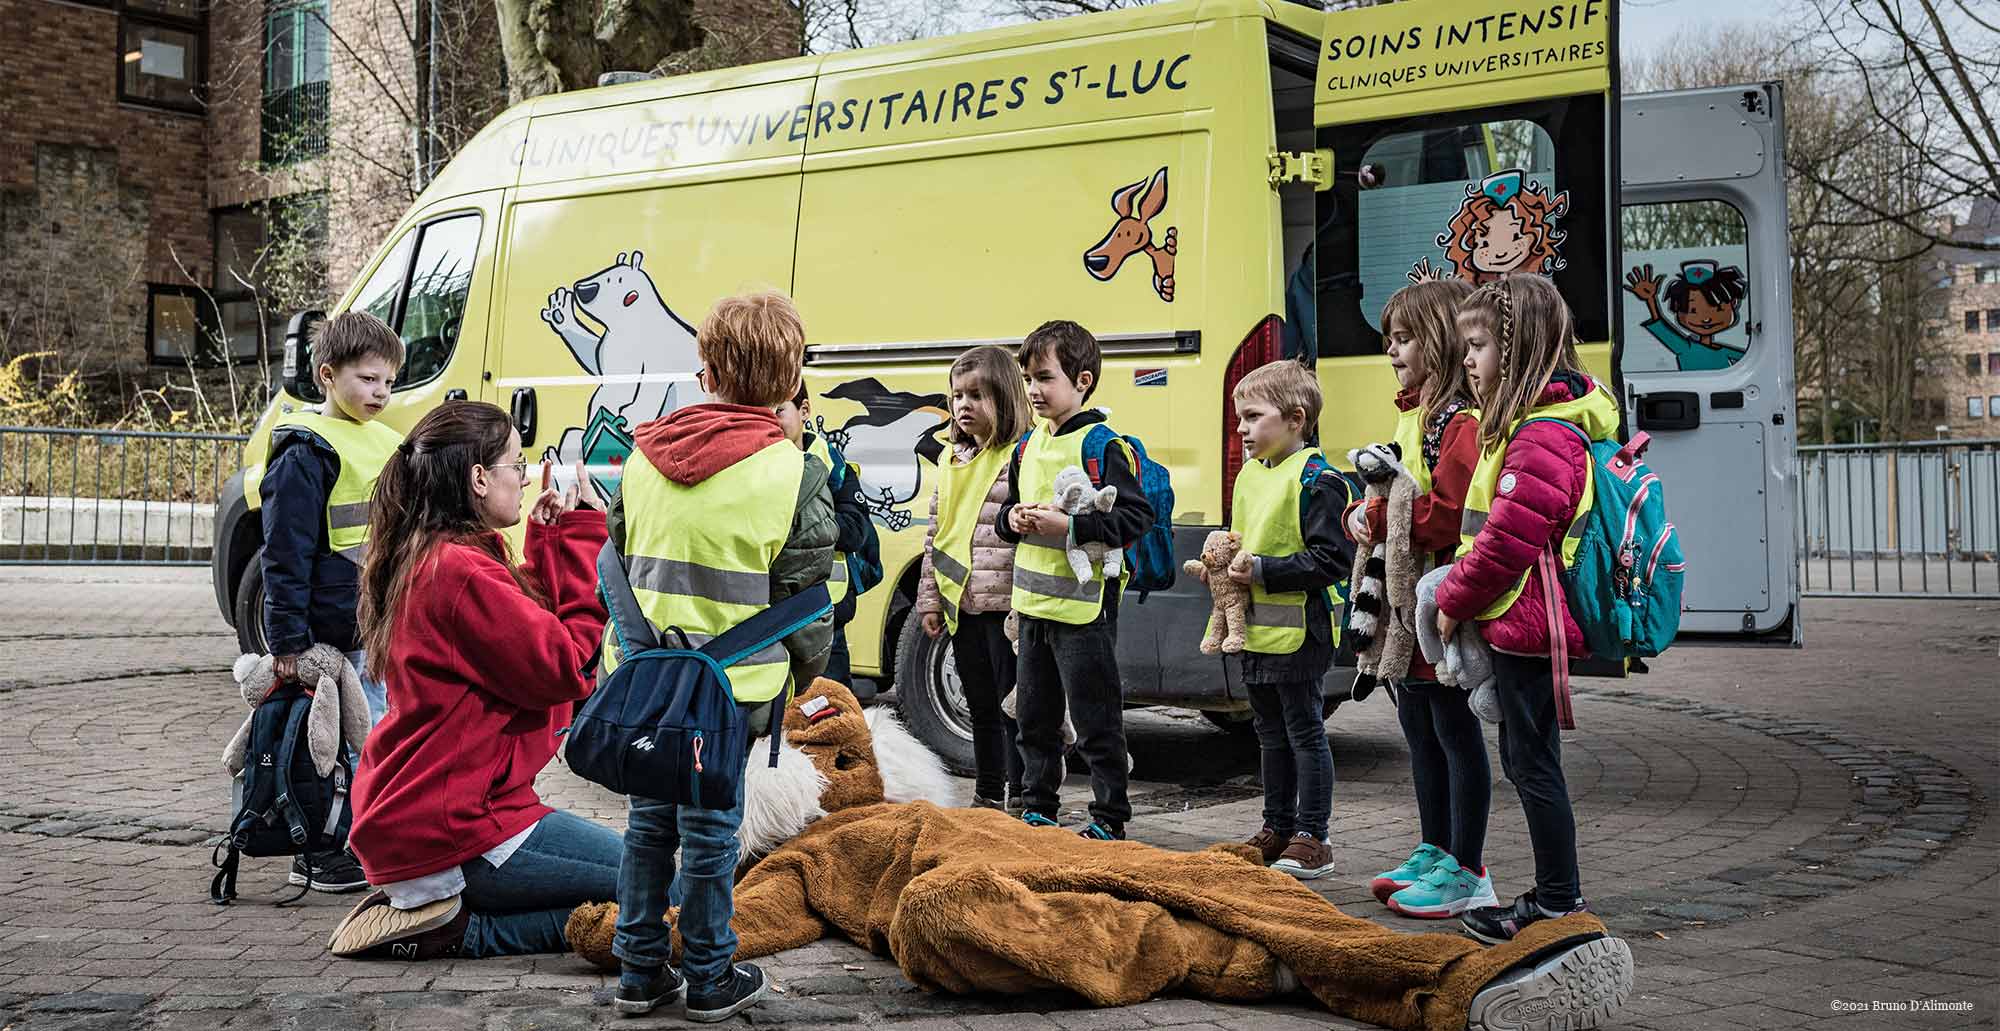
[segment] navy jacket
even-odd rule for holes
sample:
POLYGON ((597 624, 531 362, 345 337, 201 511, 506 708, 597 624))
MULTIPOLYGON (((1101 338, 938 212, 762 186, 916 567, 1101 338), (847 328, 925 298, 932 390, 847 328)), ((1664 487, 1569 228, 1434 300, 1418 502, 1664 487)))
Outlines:
POLYGON ((289 426, 275 430, 260 490, 264 549, 261 558, 265 590, 263 617, 266 643, 274 655, 294 655, 322 642, 347 653, 360 648, 358 625, 359 569, 352 561, 332 553, 326 523, 326 503, 340 472, 340 458, 330 443, 303 427, 289 426))

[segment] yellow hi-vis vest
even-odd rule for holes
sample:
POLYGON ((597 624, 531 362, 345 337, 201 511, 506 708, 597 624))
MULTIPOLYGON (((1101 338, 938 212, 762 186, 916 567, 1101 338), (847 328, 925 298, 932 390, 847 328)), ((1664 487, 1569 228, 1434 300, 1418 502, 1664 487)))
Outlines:
POLYGON ((1418 494, 1430 493, 1433 485, 1432 472, 1423 459, 1423 436, 1427 414, 1421 406, 1399 412, 1392 441, 1398 445, 1401 451, 1401 462, 1416 481, 1418 494))
MULTIPOLYGON (((1524 423, 1532 419, 1561 419, 1585 426, 1591 409, 1614 403, 1598 397, 1603 391, 1600 386, 1581 398, 1534 409, 1511 427, 1499 446, 1482 451, 1469 485, 1461 520, 1460 543, 1454 557, 1461 558, 1471 552, 1478 533, 1486 526, 1495 497, 1501 491, 1501 472, 1508 444, 1524 423)), ((1586 471, 1581 498, 1562 543, 1560 559, 1565 567, 1573 565, 1594 499, 1594 478, 1586 471)), ((1479 621, 1496 619, 1508 611, 1523 591, 1532 567, 1476 617, 1479 621)))
MULTIPOLYGON (((625 463, 621 488, 626 516, 625 567, 636 599, 646 618, 670 640, 667 628, 679 628, 696 648, 771 606, 770 570, 791 531, 806 455, 788 440, 779 440, 692 487, 676 483, 657 470, 641 451, 635 450, 625 463)), ((782 642, 775 642, 727 670, 733 696, 739 703, 758 704, 780 696, 790 683, 790 655, 782 642)), ((606 635, 604 665, 607 673, 617 665, 616 642, 606 635)))
MULTIPOLYGON (((1243 550, 1261 556, 1291 556, 1305 550, 1301 524, 1301 497, 1305 469, 1309 461, 1322 453, 1316 448, 1303 448, 1273 468, 1255 460, 1244 463, 1233 488, 1233 528, 1241 535, 1243 550)), ((1305 592, 1272 592, 1253 582, 1247 617, 1246 650, 1262 654, 1291 654, 1301 649, 1307 640, 1308 596, 1305 592)), ((1329 623, 1332 641, 1339 642, 1330 602, 1323 616, 1329 623)))
MULTIPOLYGON (((1013 610, 1024 615, 1072 625, 1087 625, 1096 619, 1102 608, 1104 585, 1101 561, 1092 563, 1092 577, 1079 584, 1066 558, 1067 537, 1059 535, 1025 537, 1017 544, 1011 602, 1013 610)), ((1066 434, 1056 435, 1054 427, 1044 424, 1034 429, 1024 447, 1016 484, 1019 502, 1046 504, 1053 501, 1055 478, 1065 467, 1083 467, 1083 442, 1091 427, 1087 426, 1066 434)), ((1111 461, 1114 449, 1129 462, 1136 461, 1122 439, 1106 449, 1106 461, 1111 461)))
POLYGON ((397 430, 378 421, 359 423, 304 408, 279 416, 273 429, 291 426, 301 427, 321 437, 333 447, 339 459, 339 474, 327 498, 326 517, 330 550, 358 565, 365 563, 370 500, 380 472, 404 438, 397 430))
MULTIPOLYGON (((844 552, 835 551, 831 570, 827 583, 830 600, 837 606, 847 595, 849 587, 849 574, 847 558, 844 552)), ((810 439, 807 443, 806 452, 818 458, 829 470, 829 487, 844 476, 852 474, 852 470, 835 468, 829 449, 823 436, 809 433, 810 439)))
POLYGON ((948 441, 938 468, 938 513, 933 535, 931 558, 945 623, 953 635, 959 626, 961 601, 968 587, 973 563, 973 541, 982 509, 995 480, 1004 475, 1015 448, 1005 442, 984 450, 963 465, 955 461, 948 441))

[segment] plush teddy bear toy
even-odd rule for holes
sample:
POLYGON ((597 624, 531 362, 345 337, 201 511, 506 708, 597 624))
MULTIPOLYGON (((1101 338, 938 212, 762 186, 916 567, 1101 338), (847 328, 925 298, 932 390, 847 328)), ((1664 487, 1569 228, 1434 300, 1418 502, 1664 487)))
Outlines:
MULTIPOLYGON (((1058 509, 1071 516, 1094 512, 1109 512, 1115 504, 1117 493, 1116 486, 1095 487, 1086 472, 1079 466, 1068 466, 1058 473, 1054 482, 1054 503, 1058 509)), ((1093 564, 1101 559, 1105 579, 1110 580, 1123 576, 1123 552, 1121 548, 1109 548, 1101 543, 1089 543, 1066 549, 1066 557, 1078 583, 1091 581, 1093 564)))
POLYGON ((1358 701, 1376 682, 1398 684, 1406 674, 1415 646, 1413 629, 1418 558, 1409 545, 1417 483, 1401 462, 1400 445, 1378 443, 1348 452, 1348 459, 1365 484, 1365 504, 1380 496, 1386 503, 1386 535, 1369 550, 1354 584, 1352 611, 1349 622, 1359 673, 1354 695, 1358 701))
POLYGON ((1198 560, 1188 560, 1183 567, 1183 571, 1207 584, 1212 596, 1212 612, 1206 635, 1199 648, 1204 654, 1241 653, 1246 645, 1249 588, 1229 577, 1230 570, 1248 572, 1255 557, 1241 549, 1241 534, 1216 529, 1208 534, 1198 560))

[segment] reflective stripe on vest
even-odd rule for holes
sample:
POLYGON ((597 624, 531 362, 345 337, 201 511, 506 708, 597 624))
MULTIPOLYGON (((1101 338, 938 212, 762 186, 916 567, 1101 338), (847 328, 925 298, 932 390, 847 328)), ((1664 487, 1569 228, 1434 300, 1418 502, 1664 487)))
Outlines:
MULTIPOLYGON (((640 608, 666 640, 679 644, 671 629, 678 629, 696 647, 770 607, 770 570, 791 531, 806 454, 782 439, 693 486, 679 484, 662 475, 640 451, 634 451, 625 464, 621 488, 627 517, 624 549, 627 572, 640 608)), ((743 704, 763 703, 782 694, 790 680, 790 656, 781 641, 746 658, 727 670, 733 696, 743 704)), ((615 643, 606 636, 605 670, 616 668, 615 643)))
POLYGON ((328 442, 339 457, 339 474, 327 497, 326 520, 330 550, 358 565, 365 563, 369 518, 369 502, 381 471, 404 437, 393 428, 378 421, 358 423, 307 409, 300 409, 280 416, 273 430, 292 425, 310 431, 328 442))
MULTIPOLYGON (((847 557, 844 553, 836 551, 833 557, 833 563, 827 583, 830 600, 837 605, 847 596, 849 583, 847 557)), ((815 456, 829 471, 829 488, 841 471, 835 469, 829 448, 823 436, 815 433, 809 433, 805 453, 815 456)))
MULTIPOLYGON (((1066 539, 1058 536, 1028 537, 1017 543, 1011 604, 1014 610, 1028 616, 1074 625, 1089 624, 1099 616, 1103 599, 1102 562, 1092 562, 1092 577, 1079 584, 1065 555, 1066 539)), ((1019 502, 1049 504, 1053 502, 1055 477, 1067 466, 1083 467, 1083 445, 1089 426, 1058 436, 1045 423, 1036 427, 1022 451, 1017 488, 1019 502)))
MULTIPOLYGON (((1293 556, 1305 550, 1300 519, 1302 479, 1306 463, 1321 452, 1312 448, 1303 448, 1273 468, 1255 460, 1244 463, 1233 488, 1233 528, 1241 535, 1243 549, 1254 556, 1293 556)), ((1247 615, 1246 650, 1262 654, 1289 654, 1297 652, 1307 640, 1308 595, 1304 592, 1272 592, 1253 582, 1247 615)))
POLYGON ((945 623, 953 635, 957 632, 963 595, 968 588, 974 556, 974 538, 982 509, 995 481, 1004 475, 1014 449, 1004 442, 982 451, 963 465, 953 458, 949 443, 938 469, 938 513, 933 535, 931 558, 945 623))
MULTIPOLYGON (((1535 409, 1512 426, 1501 444, 1489 451, 1482 450, 1470 482, 1461 519, 1460 543, 1454 557, 1462 558, 1472 551, 1476 537, 1486 526, 1499 486, 1508 444, 1528 419, 1541 418, 1563 419, 1580 417, 1591 396, 1535 409)), ((1565 568, 1573 564, 1587 523, 1586 517, 1594 503, 1594 475, 1586 467, 1582 495, 1562 543, 1561 558, 1565 568)), ((1519 597, 1533 571, 1532 567, 1476 617, 1479 621, 1496 619, 1507 612, 1519 597)))

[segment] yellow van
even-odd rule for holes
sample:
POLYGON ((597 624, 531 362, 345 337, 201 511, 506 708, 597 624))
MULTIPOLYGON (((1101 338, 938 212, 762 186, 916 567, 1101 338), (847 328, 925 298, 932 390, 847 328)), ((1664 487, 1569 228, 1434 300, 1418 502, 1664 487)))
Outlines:
MULTIPOLYGON (((1332 14, 1277 0, 1182 0, 1132 10, 538 98, 502 113, 429 185, 339 306, 376 312, 402 333, 410 356, 387 418, 403 428, 447 397, 479 398, 512 408, 530 459, 584 460, 601 484, 614 485, 636 425, 699 397, 692 329, 716 297, 763 284, 790 291, 806 318, 816 426, 858 463, 887 571, 847 628, 856 674, 896 689, 911 726, 955 766, 970 768, 970 723, 947 651, 909 621, 951 358, 974 343, 1012 344, 1045 318, 1074 318, 1099 335, 1108 356, 1096 399, 1173 474, 1177 548, 1192 555, 1207 530, 1224 523, 1241 451, 1227 397, 1243 373, 1288 354, 1316 361, 1328 398, 1320 434, 1330 456, 1390 434, 1394 383, 1381 352, 1379 310, 1390 293, 1424 268, 1479 279, 1523 269, 1551 274, 1575 309, 1594 363, 1616 377, 1636 427, 1650 430, 1700 585, 1711 535, 1759 584, 1716 588, 1685 623, 1691 630, 1750 636, 1795 633, 1789 553, 1790 358, 1776 85, 1618 101, 1611 0, 1419 0, 1332 14), (1738 308, 1736 360, 1711 369, 1675 365, 1679 328, 1633 316, 1615 211, 1639 198, 1653 264, 1712 258, 1757 272, 1738 308), (1688 499, 1724 480, 1758 519, 1688 499)), ((1244 691, 1196 647, 1209 602, 1191 581, 1125 609, 1119 639, 1128 701, 1200 709, 1222 726, 1248 728, 1244 691)), ((262 650, 255 485, 271 412, 218 519, 217 598, 248 650, 262 650)), ((300 375, 272 409, 316 401, 300 375)), ((295 319, 288 369, 311 318, 295 319)))

